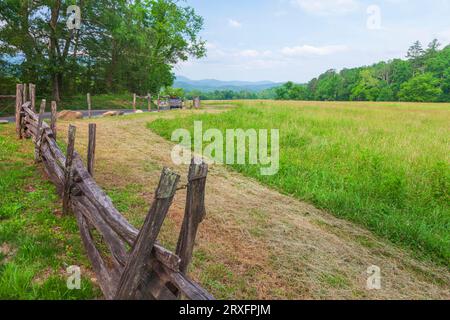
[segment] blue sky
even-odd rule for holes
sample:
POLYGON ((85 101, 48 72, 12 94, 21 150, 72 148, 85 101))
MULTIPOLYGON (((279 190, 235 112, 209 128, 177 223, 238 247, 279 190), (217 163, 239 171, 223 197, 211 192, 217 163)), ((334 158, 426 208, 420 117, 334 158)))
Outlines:
POLYGON ((187 4, 195 8, 198 14, 204 17, 205 25, 201 35, 207 42, 208 54, 206 58, 181 63, 175 67, 176 74, 186 76, 193 79, 246 80, 250 81, 267 80, 281 82, 289 80, 300 82, 305 82, 331 68, 339 69, 370 64, 378 61, 404 57, 409 46, 416 40, 421 40, 425 46, 434 38, 438 38, 442 44, 450 45, 450 0, 296 0, 186 0, 187 4))

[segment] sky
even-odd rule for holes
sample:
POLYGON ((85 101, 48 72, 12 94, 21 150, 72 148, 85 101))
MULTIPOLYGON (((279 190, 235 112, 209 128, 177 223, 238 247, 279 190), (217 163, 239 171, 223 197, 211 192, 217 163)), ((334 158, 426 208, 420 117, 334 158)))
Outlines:
POLYGON ((175 73, 195 80, 207 79, 254 81, 263 81, 268 80, 276 82, 294 81, 300 83, 306 82, 329 69, 338 69, 356 67, 394 58, 404 58, 407 50, 414 41, 419 40, 426 46, 435 37, 444 45, 450 44, 450 0, 253 0, 186 0, 187 5, 193 7, 204 19, 204 29, 200 36, 207 41, 208 57, 197 60, 193 59, 179 64, 175 67, 175 73))

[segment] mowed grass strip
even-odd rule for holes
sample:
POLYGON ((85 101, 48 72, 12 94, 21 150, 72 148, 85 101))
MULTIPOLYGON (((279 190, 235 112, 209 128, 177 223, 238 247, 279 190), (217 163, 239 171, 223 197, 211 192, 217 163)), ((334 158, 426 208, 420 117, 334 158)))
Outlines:
POLYGON ((203 120, 203 130, 216 127, 224 133, 226 129, 280 129, 280 170, 276 176, 261 176, 258 165, 232 165, 235 169, 283 192, 309 202, 336 215, 358 223, 398 244, 411 248, 420 256, 425 256, 448 266, 450 259, 450 229, 449 192, 450 188, 449 145, 450 104, 364 103, 284 102, 272 101, 242 101, 233 103, 238 107, 226 113, 214 114, 200 114, 172 119, 160 119, 149 124, 149 128, 169 140, 174 129, 185 128, 193 132, 193 121, 203 120))
POLYGON ((90 299, 102 296, 99 290, 91 281, 93 274, 88 270, 89 262, 84 253, 76 221, 73 216, 61 217, 61 205, 54 186, 48 182, 33 162, 34 149, 31 140, 16 140, 14 124, 0 127, 0 299, 57 299, 90 299), (72 265, 81 266, 81 290, 69 290, 66 285, 67 277, 66 268, 72 265))

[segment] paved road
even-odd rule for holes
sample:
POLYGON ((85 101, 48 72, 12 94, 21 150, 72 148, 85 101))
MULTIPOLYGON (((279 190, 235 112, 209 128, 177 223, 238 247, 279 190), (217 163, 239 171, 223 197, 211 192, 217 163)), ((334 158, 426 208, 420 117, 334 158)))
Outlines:
MULTIPOLYGON (((125 113, 123 114, 132 114, 134 113, 132 109, 115 109, 113 110, 92 110, 91 113, 93 117, 99 117, 104 113, 110 111, 121 111, 125 113)), ((15 121, 15 116, 10 116, 6 117, 0 117, 0 121, 16 122, 15 121)), ((83 117, 87 117, 88 115, 88 111, 86 110, 70 110, 73 111, 83 112, 83 117)), ((50 112, 46 112, 45 114, 44 112, 44 119, 50 119, 51 115, 51 113, 50 112)), ((164 108, 159 109, 163 111, 169 110, 170 109, 164 108)), ((146 113, 149 111, 147 111, 142 110, 146 113)), ((156 112, 156 110, 154 111, 150 111, 152 112, 156 112)))

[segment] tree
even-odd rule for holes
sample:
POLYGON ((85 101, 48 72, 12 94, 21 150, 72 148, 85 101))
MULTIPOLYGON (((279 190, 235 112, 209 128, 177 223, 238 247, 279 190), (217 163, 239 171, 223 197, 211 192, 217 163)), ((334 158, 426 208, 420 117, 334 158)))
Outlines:
POLYGON ((397 98, 397 95, 400 90, 401 85, 406 82, 413 77, 413 70, 412 66, 410 62, 399 59, 394 59, 391 63, 391 78, 390 76, 391 83, 391 87, 395 98, 397 98))
POLYGON ((425 62, 425 68, 426 72, 430 72, 433 73, 434 77, 441 79, 444 77, 444 73, 447 68, 450 67, 450 47, 447 47, 440 51, 436 51, 434 54, 430 54, 425 62))
POLYGON ((394 95, 394 93, 391 87, 387 85, 384 85, 380 90, 377 99, 377 101, 393 101, 395 100, 394 95))
POLYGON ((425 50, 424 50, 420 41, 416 41, 409 49, 406 56, 411 62, 413 66, 415 72, 418 71, 424 71, 422 70, 423 64, 423 59, 425 54, 425 50))
POLYGON ((442 81, 441 83, 442 95, 440 100, 445 101, 450 101, 450 67, 448 67, 443 73, 442 81))
MULTIPOLYGON (((4 59, 3 60, 1 55, 0 58, 0 70, 2 71, 0 74, 0 94, 13 94, 15 89, 15 85, 18 81, 17 76, 17 71, 15 66, 4 59)), ((0 103, 2 102, 0 99, 0 103)))
POLYGON ((427 55, 432 55, 438 52, 439 48, 441 45, 438 40, 439 39, 433 39, 429 44, 427 49, 426 51, 427 55))
POLYGON ((310 94, 310 99, 314 99, 316 90, 317 88, 318 83, 318 79, 317 78, 313 78, 312 80, 308 82, 308 91, 310 94))
POLYGON ((184 89, 180 88, 167 87, 162 91, 162 95, 166 96, 173 97, 183 98, 185 95, 184 89))
POLYGON ((339 88, 341 79, 334 69, 330 69, 319 77, 317 82, 315 91, 314 98, 318 100, 323 100, 330 101, 337 100, 338 88, 339 88))
POLYGON ((172 72, 174 64, 192 57, 198 58, 205 55, 205 43, 198 35, 203 25, 203 20, 192 8, 180 5, 177 0, 142 0, 138 1, 114 0, 78 1, 82 15, 82 27, 80 31, 68 30, 66 23, 68 6, 74 4, 74 0, 5 0, 0 2, 0 21, 7 22, 0 30, 0 53, 4 52, 24 57, 21 67, 21 80, 25 82, 36 82, 40 88, 51 82, 51 91, 55 100, 59 100, 63 91, 70 94, 78 89, 91 90, 98 93, 126 90, 145 94, 149 91, 156 94, 161 87, 171 85, 174 77, 172 72))
POLYGON ((360 80, 357 85, 353 88, 351 97, 350 98, 351 100, 364 101, 376 101, 378 97, 380 90, 380 81, 374 75, 373 70, 369 69, 365 69, 360 72, 360 80))
POLYGON ((278 100, 307 100, 309 96, 308 88, 304 85, 295 84, 292 82, 288 82, 277 88, 275 90, 275 98, 278 100))
POLYGON ((430 73, 425 73, 414 77, 407 82, 402 85, 399 94, 398 94, 400 101, 425 102, 427 101, 432 102, 437 101, 442 93, 439 81, 430 73))
POLYGON ((355 68, 351 69, 344 69, 341 71, 339 75, 341 79, 337 91, 337 100, 343 101, 347 101, 350 100, 350 97, 353 89, 359 81, 360 79, 360 69, 358 68, 355 68))
POLYGON ((415 60, 420 58, 424 55, 425 51, 423 49, 422 45, 420 41, 416 41, 408 50, 406 57, 410 60, 415 60))
POLYGON ((279 100, 289 100, 289 92, 292 88, 294 85, 294 83, 290 81, 281 86, 276 88, 276 99, 279 100))

